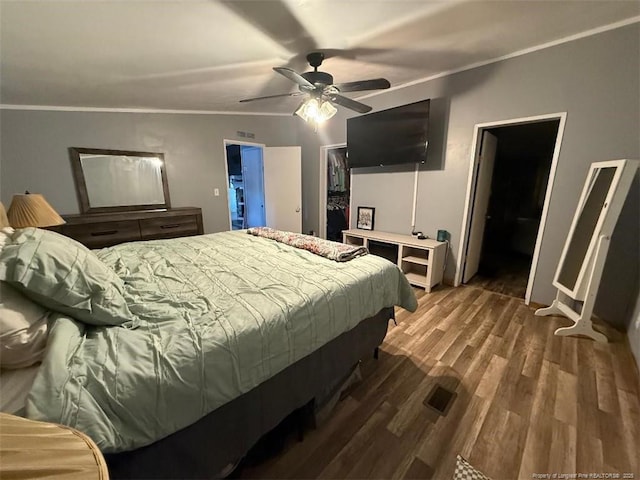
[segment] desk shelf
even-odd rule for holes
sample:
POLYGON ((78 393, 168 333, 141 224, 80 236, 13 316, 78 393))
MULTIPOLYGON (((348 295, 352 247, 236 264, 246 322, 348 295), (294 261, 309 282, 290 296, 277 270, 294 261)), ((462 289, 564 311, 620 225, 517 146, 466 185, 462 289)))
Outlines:
POLYGON ((429 260, 426 258, 419 257, 415 256, 405 256, 401 258, 403 262, 407 262, 422 265, 429 265, 429 260))
POLYGON ((363 237, 351 236, 347 236, 343 234, 343 243, 350 245, 359 246, 367 245, 365 245, 365 240, 363 237))
POLYGON ((369 248, 371 243, 370 253, 377 254, 381 244, 385 244, 398 249, 393 259, 386 255, 381 255, 396 263, 411 284, 423 288, 428 292, 442 281, 447 244, 430 239, 420 240, 413 236, 396 234, 388 232, 359 230, 344 230, 343 235, 343 243, 351 245, 361 245, 369 248))
POLYGON ((427 275, 413 272, 405 272, 405 275, 410 284, 421 287, 426 288, 427 286, 426 276, 427 275))

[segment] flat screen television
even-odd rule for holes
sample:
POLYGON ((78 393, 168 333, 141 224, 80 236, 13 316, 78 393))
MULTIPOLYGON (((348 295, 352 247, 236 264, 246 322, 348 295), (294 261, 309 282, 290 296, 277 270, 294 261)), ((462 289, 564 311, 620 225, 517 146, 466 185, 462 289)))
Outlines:
POLYGON ((350 168, 394 165, 412 163, 426 163, 427 155, 429 115, 430 99, 417 102, 369 114, 351 118, 347 120, 347 140, 348 164, 350 168))

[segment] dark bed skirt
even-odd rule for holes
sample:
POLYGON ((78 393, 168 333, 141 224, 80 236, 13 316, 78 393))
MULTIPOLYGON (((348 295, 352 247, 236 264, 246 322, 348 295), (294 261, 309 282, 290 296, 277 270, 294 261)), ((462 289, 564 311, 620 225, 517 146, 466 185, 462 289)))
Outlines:
POLYGON ((272 429, 289 414, 326 392, 327 388, 349 374, 354 364, 369 355, 381 344, 387 332, 388 322, 394 315, 393 307, 382 310, 376 315, 362 321, 353 329, 342 334, 316 351, 300 360, 255 388, 212 412, 193 424, 148 446, 129 452, 105 455, 111 479, 213 478, 229 464, 242 458, 261 436, 272 429))

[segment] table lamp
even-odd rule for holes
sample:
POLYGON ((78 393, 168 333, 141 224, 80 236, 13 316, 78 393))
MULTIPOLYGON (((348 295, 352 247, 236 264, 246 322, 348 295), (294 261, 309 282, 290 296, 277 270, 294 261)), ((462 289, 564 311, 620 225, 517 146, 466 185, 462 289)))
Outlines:
POLYGON ((0 201, 0 228, 4 228, 10 226, 6 212, 4 205, 0 201))
POLYGON ((41 194, 33 194, 25 191, 25 194, 14 195, 11 204, 7 213, 8 220, 10 225, 15 228, 36 227, 49 227, 64 224, 65 222, 62 218, 45 199, 41 194))

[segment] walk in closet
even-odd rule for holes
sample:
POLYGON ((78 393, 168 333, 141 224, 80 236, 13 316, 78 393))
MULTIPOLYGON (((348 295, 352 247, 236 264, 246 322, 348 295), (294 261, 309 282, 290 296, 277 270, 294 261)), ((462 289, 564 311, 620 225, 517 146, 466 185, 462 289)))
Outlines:
POLYGON ((349 228, 350 177, 347 162, 347 151, 346 147, 332 149, 327 152, 327 208, 326 239, 339 242, 342 242, 342 231, 349 228))

